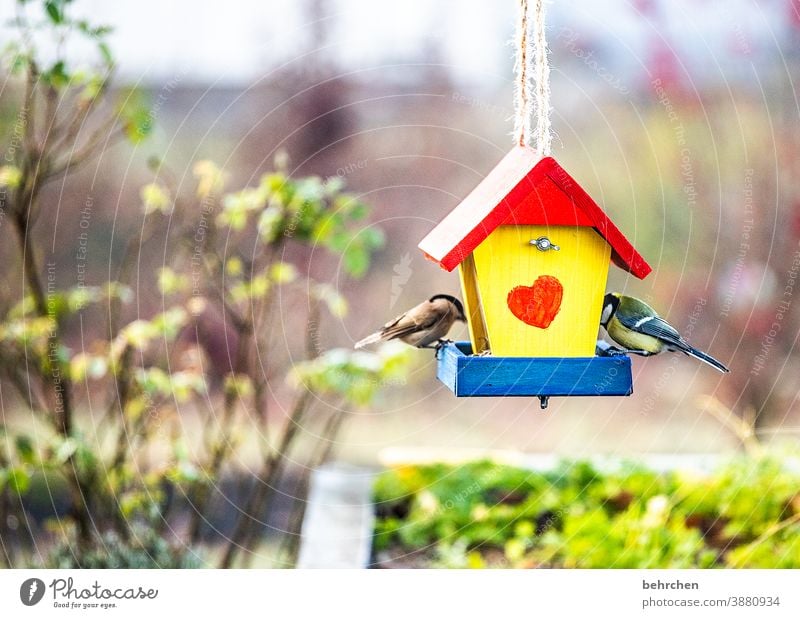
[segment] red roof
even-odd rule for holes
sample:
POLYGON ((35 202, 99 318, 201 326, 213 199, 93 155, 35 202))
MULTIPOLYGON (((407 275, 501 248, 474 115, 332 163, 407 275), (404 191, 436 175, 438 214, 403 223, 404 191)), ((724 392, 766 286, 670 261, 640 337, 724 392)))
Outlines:
POLYGON ((569 174, 551 157, 540 158, 534 149, 516 146, 463 201, 420 242, 419 248, 432 260, 448 271, 452 271, 458 265, 501 224, 572 225, 593 227, 612 247, 612 262, 643 280, 652 269, 603 211, 569 174))

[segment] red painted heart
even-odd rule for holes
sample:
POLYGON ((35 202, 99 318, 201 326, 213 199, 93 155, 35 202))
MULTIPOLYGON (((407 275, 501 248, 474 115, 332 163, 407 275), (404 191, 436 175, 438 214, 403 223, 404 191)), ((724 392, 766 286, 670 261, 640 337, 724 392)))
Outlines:
POLYGON ((510 291, 507 298, 507 304, 513 315, 526 324, 540 328, 548 328, 560 310, 563 294, 563 287, 557 278, 548 275, 544 275, 537 278, 532 286, 517 286, 510 291))

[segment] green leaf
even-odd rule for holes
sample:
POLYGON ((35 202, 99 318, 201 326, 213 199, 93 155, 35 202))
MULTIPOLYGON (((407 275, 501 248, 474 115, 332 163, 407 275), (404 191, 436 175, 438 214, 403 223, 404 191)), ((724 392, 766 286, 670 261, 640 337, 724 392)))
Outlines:
POLYGON ((278 206, 271 205, 263 210, 258 221, 258 230, 262 240, 266 243, 272 243, 280 234, 284 221, 282 210, 278 206))
POLYGON ((29 490, 31 480, 30 475, 23 467, 15 467, 8 470, 6 481, 11 491, 19 495, 25 494, 29 490))
POLYGON ((93 472, 97 470, 98 462, 97 455, 93 452, 91 448, 82 442, 78 444, 75 454, 75 459, 80 470, 93 472))
POLYGON ((363 220, 367 216, 369 212, 369 208, 364 203, 358 202, 354 202, 352 206, 349 210, 348 217, 353 221, 358 221, 363 220))
POLYGON ((169 267, 162 267, 158 272, 158 287, 162 295, 168 295, 185 291, 188 287, 189 283, 186 277, 177 273, 169 267))
POLYGON ((169 192, 164 186, 157 183, 151 183, 142 187, 140 191, 140 196, 143 202, 145 214, 150 214, 154 212, 160 212, 167 215, 172 209, 172 202, 169 192))
POLYGON ((362 247, 356 244, 352 244, 343 252, 343 261, 346 272, 350 275, 356 278, 362 277, 368 270, 370 262, 370 257, 368 252, 362 247))
POLYGON ((70 376, 73 381, 82 381, 88 378, 93 380, 102 379, 107 374, 108 368, 108 362, 105 357, 83 353, 78 353, 70 361, 70 376))
POLYGON ((145 320, 135 320, 124 327, 120 332, 118 338, 125 341, 130 346, 138 350, 144 350, 149 342, 158 334, 157 328, 151 323, 145 320))
POLYGON ((172 392, 170 384, 170 379, 168 374, 159 368, 151 367, 150 368, 137 370, 135 376, 138 384, 147 394, 152 395, 168 396, 172 392))
POLYGON ((327 284, 316 284, 311 291, 314 296, 325 303, 332 315, 340 318, 346 316, 348 309, 348 305, 346 299, 333 287, 327 284))
POLYGON ((196 371, 179 371, 170 374, 170 386, 174 397, 180 403, 188 401, 194 395, 202 395, 206 393, 206 383, 202 374, 196 371))
POLYGON ((179 484, 191 484, 201 480, 202 476, 200 471, 194 463, 187 461, 179 461, 176 465, 171 468, 168 473, 168 478, 173 482, 179 484))
POLYGON ((114 63, 114 59, 109 47, 105 42, 98 42, 98 50, 104 63, 108 66, 112 66, 114 63))
POLYGON ((226 393, 239 398, 249 397, 252 393, 253 389, 251 380, 246 374, 229 374, 225 376, 224 383, 224 389, 226 393))
POLYGON ((6 44, 0 53, 1 57, 7 60, 9 71, 12 75, 16 75, 22 72, 29 62, 29 56, 22 48, 19 41, 11 41, 6 44))
POLYGON ((188 320, 188 314, 186 310, 181 307, 173 307, 166 311, 155 316, 152 321, 152 325, 155 329, 157 333, 169 340, 173 339, 177 336, 188 320))
POLYGON ((247 226, 248 220, 248 214, 246 210, 240 209, 224 209, 217 217, 216 221, 219 226, 223 227, 227 227, 234 231, 242 231, 247 226))
POLYGON ((71 438, 68 438, 61 440, 56 449, 54 455, 55 460, 58 464, 62 464, 68 461, 77 451, 79 446, 77 440, 71 438))
POLYGON ((296 280, 298 275, 296 269, 292 264, 284 262, 275 262, 270 269, 270 277, 273 282, 280 284, 290 283, 296 280))
POLYGON ((9 64, 9 70, 12 75, 19 75, 26 69, 30 62, 30 56, 26 54, 22 53, 12 55, 9 64))
POLYGON ((110 299, 115 298, 119 299, 121 302, 126 304, 131 302, 134 296, 131 288, 118 282, 112 281, 107 284, 104 288, 103 291, 106 297, 110 299))
POLYGON ((14 188, 18 187, 22 177, 22 172, 18 167, 10 165, 0 166, 0 186, 6 186, 4 187, 14 188))
POLYGON ((55 0, 49 0, 45 2, 45 9, 48 16, 53 24, 58 25, 62 24, 64 21, 64 16, 62 8, 59 6, 61 3, 55 0))
POLYGON ((48 70, 42 74, 42 79, 54 87, 59 89, 68 85, 71 78, 66 69, 66 65, 64 61, 58 61, 48 70))
POLYGON ((138 144, 150 134, 153 128, 152 117, 145 95, 139 89, 129 89, 122 92, 119 98, 117 106, 117 112, 127 138, 134 144, 138 144))
POLYGON ((101 288, 93 286, 79 286, 69 290, 65 296, 66 310, 72 314, 81 310, 91 303, 95 303, 99 301, 103 298, 103 294, 101 288))
POLYGON ((15 437, 15 445, 17 453, 21 461, 28 464, 33 464, 35 460, 35 452, 32 440, 28 435, 20 434, 15 437))
POLYGON ((367 248, 374 250, 382 248, 385 243, 385 235, 381 229, 374 227, 367 227, 359 232, 359 237, 367 248))
POLYGON ((193 175, 198 179, 197 194, 198 198, 202 199, 212 194, 219 193, 224 187, 226 178, 224 173, 213 161, 207 160, 203 160, 195 163, 193 167, 193 175))

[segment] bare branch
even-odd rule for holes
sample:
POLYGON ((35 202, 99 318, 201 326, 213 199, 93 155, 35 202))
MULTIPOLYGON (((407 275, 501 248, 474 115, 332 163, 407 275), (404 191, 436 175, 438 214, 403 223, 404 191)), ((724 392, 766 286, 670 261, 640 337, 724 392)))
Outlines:
POLYGON ((71 173, 99 153, 98 149, 102 144, 103 150, 125 136, 122 126, 117 126, 117 116, 110 116, 103 125, 94 131, 84 144, 78 149, 72 151, 61 160, 50 165, 43 177, 42 182, 49 181, 68 169, 71 173))

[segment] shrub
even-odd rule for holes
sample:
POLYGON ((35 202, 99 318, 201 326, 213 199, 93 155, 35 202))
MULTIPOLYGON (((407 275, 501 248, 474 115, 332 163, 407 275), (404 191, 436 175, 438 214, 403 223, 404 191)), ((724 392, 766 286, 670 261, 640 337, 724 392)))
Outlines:
MULTIPOLYGON (((110 281, 66 285, 58 278, 49 241, 36 234, 36 223, 58 207, 41 193, 46 183, 61 180, 118 140, 140 143, 152 130, 153 116, 142 93, 127 89, 110 90, 115 62, 106 40, 110 29, 70 17, 70 0, 18 1, 12 25, 18 36, 5 48, 9 71, 20 79, 20 101, 0 135, 7 145, 0 181, 1 232, 15 235, 16 260, 5 264, 7 279, 23 273, 24 280, 0 298, 0 376, 3 392, 14 388, 25 422, 11 423, 22 414, 5 413, 0 424, 0 559, 15 567, 29 563, 62 566, 192 566, 217 497, 217 486, 244 434, 258 434, 258 462, 223 552, 219 566, 233 566, 243 550, 256 547, 264 527, 257 515, 267 509, 291 459, 302 467, 301 491, 309 470, 325 459, 348 410, 368 405, 381 388, 405 373, 406 354, 392 347, 372 353, 343 350, 323 353, 316 338, 326 314, 339 320, 347 311, 347 302, 334 288, 303 273, 308 270, 282 256, 312 247, 340 257, 345 278, 363 277, 383 239, 381 231, 365 223, 370 208, 345 190, 341 179, 292 178, 284 156, 254 186, 226 192, 227 172, 210 161, 194 162, 191 192, 176 186, 166 161, 151 160, 154 178, 141 189, 141 234, 131 234, 120 262, 109 264, 110 281), (187 351, 175 342, 210 309, 225 317, 222 335, 231 358, 210 367, 199 348, 187 351), (33 479, 54 479, 65 493, 57 524, 34 530, 27 497, 33 479), (165 265, 152 280, 134 269, 153 235, 167 230, 165 265), (94 61, 76 66, 64 54, 70 36, 90 42, 96 53, 94 61), (291 298, 301 309, 299 326, 284 334, 280 295, 291 298), (149 315, 138 315, 148 298, 136 298, 129 285, 137 274, 137 290, 161 292, 161 309, 149 315), (293 385, 288 411, 268 405, 274 383, 293 385), (202 436, 189 435, 178 413, 185 409, 201 415, 202 436), (53 55, 41 53, 35 44, 44 38, 61 41, 53 55), (75 324, 82 325, 79 351, 66 343, 75 324), (278 354, 286 347, 305 350, 296 364, 278 354), (322 393, 335 409, 308 414, 322 393), (314 437, 297 447, 301 422, 314 437), (185 351, 199 356, 187 364, 177 357, 185 351), (38 555, 25 554, 25 543, 35 542, 38 555), (180 506, 190 515, 173 527, 180 506), (213 389, 212 368, 222 386, 213 389)), ((285 560, 291 564, 302 514, 302 498, 285 535, 285 560)), ((80 238, 74 249, 83 261, 89 259, 80 238)))
POLYGON ((657 473, 640 466, 622 466, 616 470, 602 472, 587 462, 565 463, 552 472, 533 472, 490 462, 477 462, 459 466, 442 465, 404 466, 382 473, 374 487, 378 513, 374 543, 379 558, 420 556, 430 565, 457 567, 683 568, 729 566, 763 568, 800 568, 800 476, 788 470, 778 457, 737 458, 708 476, 677 472, 657 473))

